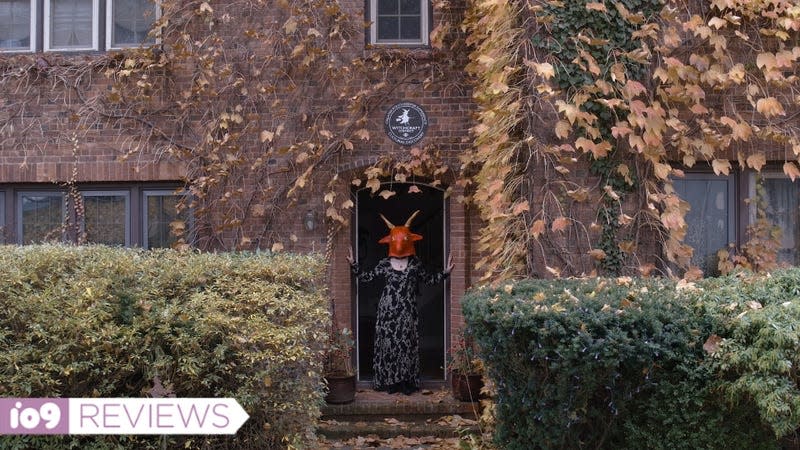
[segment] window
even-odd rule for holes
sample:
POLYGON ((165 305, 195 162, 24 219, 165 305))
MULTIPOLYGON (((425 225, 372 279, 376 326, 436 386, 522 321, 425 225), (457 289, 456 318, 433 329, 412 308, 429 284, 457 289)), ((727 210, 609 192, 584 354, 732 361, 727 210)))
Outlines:
POLYGON ((674 186, 676 193, 690 205, 690 209, 686 215, 687 231, 684 242, 694 249, 691 263, 702 269, 705 275, 713 275, 718 273, 717 251, 727 247, 729 243, 736 243, 735 208, 735 200, 734 181, 732 177, 718 176, 711 174, 687 174, 685 178, 674 180, 674 186))
POLYGON ((107 245, 126 246, 130 245, 129 217, 130 219, 129 197, 127 192, 109 192, 100 191, 96 192, 83 192, 84 212, 83 230, 86 235, 87 242, 107 245))
POLYGON ((156 42, 148 34, 157 17, 160 10, 155 8, 152 0, 107 0, 106 35, 106 49, 116 49, 126 47, 137 46, 143 43, 150 44, 156 42))
POLYGON ((192 243, 191 210, 176 211, 176 207, 184 196, 176 193, 174 185, 159 183, 132 183, 127 184, 100 184, 79 186, 83 209, 81 213, 66 191, 43 187, 4 185, 0 185, 0 231, 8 231, 8 240, 0 233, 0 241, 17 243, 22 245, 46 242, 83 242, 113 246, 171 247, 179 238, 172 233, 173 229, 183 227, 187 243, 192 243))
POLYGON ((148 35, 160 13, 160 7, 152 0, 0 0, 0 52, 65 51, 84 51, 116 49, 155 43, 155 39, 148 35), (101 25, 104 18, 105 26, 101 25))
MULTIPOLYGON (((767 218, 770 222, 781 229, 781 248, 778 253, 778 262, 790 265, 800 265, 800 253, 797 248, 800 243, 800 182, 793 182, 782 173, 762 173, 763 193, 767 218)), ((755 198, 756 177, 753 173, 750 177, 750 199, 755 198)), ((752 207, 750 217, 751 224, 755 219, 755 208, 752 207)))
POLYGON ((34 21, 35 13, 35 0, 0 0, 0 51, 35 51, 36 22, 34 21))
POLYGON ((370 25, 370 42, 374 44, 423 45, 428 45, 430 7, 428 1, 422 0, 370 0, 369 7, 370 15, 369 19, 370 25))
POLYGON ((44 29, 44 50, 98 50, 98 0, 45 0, 44 29))
POLYGON ((17 215, 18 219, 17 230, 18 242, 22 244, 38 243, 63 240, 63 225, 65 201, 63 193, 57 192, 42 192, 23 192, 18 194, 17 203, 17 215))
POLYGON ((145 191, 144 196, 145 212, 143 216, 144 222, 143 226, 144 234, 143 248, 161 248, 170 247, 176 242, 178 237, 172 232, 174 227, 183 227, 184 231, 189 229, 189 217, 185 210, 179 213, 176 209, 181 198, 174 191, 164 190, 157 191, 145 191))

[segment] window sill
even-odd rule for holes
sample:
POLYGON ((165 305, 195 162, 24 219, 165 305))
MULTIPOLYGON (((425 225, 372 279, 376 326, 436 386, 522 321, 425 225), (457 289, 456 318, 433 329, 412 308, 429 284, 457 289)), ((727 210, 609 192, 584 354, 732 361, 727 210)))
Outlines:
POLYGON ((428 61, 434 59, 435 49, 428 45, 424 44, 368 44, 364 50, 364 57, 368 59, 391 60, 406 59, 411 59, 419 61, 428 61))

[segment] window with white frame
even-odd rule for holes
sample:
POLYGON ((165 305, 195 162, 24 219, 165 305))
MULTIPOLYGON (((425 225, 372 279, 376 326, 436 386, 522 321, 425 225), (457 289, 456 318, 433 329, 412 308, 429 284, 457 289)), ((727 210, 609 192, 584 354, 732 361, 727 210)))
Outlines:
POLYGON ((44 0, 44 51, 59 50, 98 50, 98 32, 99 0, 44 0))
POLYGON ((148 34, 161 13, 157 0, 0 0, 0 52, 65 51, 85 51, 118 49, 138 46, 142 44, 152 44, 157 41, 148 34), (105 26, 101 26, 101 18, 105 18, 105 26))
POLYGON ((149 36, 149 32, 160 12, 152 0, 107 0, 106 31, 106 49, 116 49, 154 43, 154 38, 149 36))
POLYGON ((406 45, 428 45, 430 6, 428 0, 369 0, 370 43, 375 44, 406 45))
POLYGON ((12 52, 21 51, 35 51, 35 46, 36 25, 35 18, 35 8, 36 2, 33 0, 0 0, 0 51, 8 51, 12 52))

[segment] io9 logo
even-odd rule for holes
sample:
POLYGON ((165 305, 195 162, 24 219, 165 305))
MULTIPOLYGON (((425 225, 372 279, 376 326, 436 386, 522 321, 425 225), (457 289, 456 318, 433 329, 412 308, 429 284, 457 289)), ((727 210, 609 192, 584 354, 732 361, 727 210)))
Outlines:
POLYGON ((50 402, 43 403, 38 409, 31 407, 22 409, 22 402, 16 402, 15 407, 10 409, 10 426, 13 430, 21 427, 28 430, 32 430, 38 427, 41 422, 44 422, 44 427, 49 430, 53 429, 60 423, 61 417, 61 409, 57 404, 50 402))

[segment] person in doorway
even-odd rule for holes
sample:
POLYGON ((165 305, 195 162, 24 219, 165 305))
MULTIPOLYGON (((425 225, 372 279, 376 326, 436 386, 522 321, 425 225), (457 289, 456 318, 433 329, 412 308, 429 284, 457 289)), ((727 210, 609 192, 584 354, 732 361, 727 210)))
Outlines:
POLYGON ((372 270, 364 272, 354 260, 351 249, 347 258, 354 273, 360 281, 367 282, 377 278, 383 278, 385 283, 378 303, 373 363, 374 373, 374 390, 386 390, 390 393, 402 392, 408 396, 419 389, 419 349, 417 293, 420 282, 432 285, 441 282, 448 277, 454 266, 451 255, 443 272, 432 273, 425 269, 415 252, 414 242, 421 240, 422 236, 412 233, 409 226, 420 211, 415 211, 403 226, 396 226, 382 215, 381 217, 389 228, 389 234, 378 242, 389 245, 388 257, 381 260, 372 270))

